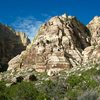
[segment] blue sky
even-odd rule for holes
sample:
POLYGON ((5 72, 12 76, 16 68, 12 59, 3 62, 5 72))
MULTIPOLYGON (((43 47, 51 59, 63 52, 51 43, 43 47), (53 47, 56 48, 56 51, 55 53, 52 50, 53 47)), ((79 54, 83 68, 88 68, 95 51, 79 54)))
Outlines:
POLYGON ((22 31, 27 32, 27 33, 30 37, 35 34, 37 30, 42 23, 47 20, 51 17, 57 15, 62 15, 63 13, 67 13, 67 14, 76 16, 79 20, 85 24, 86 24, 95 16, 99 16, 100 14, 100 0, 0 0, 0 22, 7 24, 14 27, 17 31, 18 30, 22 31), (25 28, 26 26, 26 30, 25 28))

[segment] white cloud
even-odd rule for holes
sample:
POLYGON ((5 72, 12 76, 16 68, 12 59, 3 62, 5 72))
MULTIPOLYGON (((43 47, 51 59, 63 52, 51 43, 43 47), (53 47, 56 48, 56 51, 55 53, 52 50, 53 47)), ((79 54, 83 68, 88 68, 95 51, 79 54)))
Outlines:
POLYGON ((16 31, 18 31, 25 32, 28 36, 30 39, 31 41, 37 32, 39 28, 42 24, 44 22, 37 20, 37 19, 33 17, 29 17, 25 18, 18 17, 16 21, 12 23, 12 25, 16 31))

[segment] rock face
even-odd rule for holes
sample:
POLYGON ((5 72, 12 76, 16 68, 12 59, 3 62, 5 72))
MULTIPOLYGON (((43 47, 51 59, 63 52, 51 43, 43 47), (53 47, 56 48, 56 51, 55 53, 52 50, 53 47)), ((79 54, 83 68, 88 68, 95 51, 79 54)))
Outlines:
POLYGON ((19 43, 20 43, 24 44, 22 45, 26 47, 30 42, 30 41, 26 35, 25 33, 21 32, 16 32, 16 36, 20 37, 19 38, 19 43))
POLYGON ((90 63, 88 62, 92 63, 96 63, 100 61, 100 17, 97 16, 95 17, 94 18, 87 26, 91 33, 91 46, 90 46, 86 48, 85 49, 83 52, 83 63, 90 63))
POLYGON ((95 17, 94 18, 87 26, 91 33, 92 34, 91 39, 91 45, 95 45, 93 46, 98 45, 100 45, 100 17, 97 16, 95 17))
POLYGON ((41 26, 39 31, 37 35, 31 44, 27 46, 27 48, 25 52, 24 50, 21 54, 14 58, 9 62, 9 66, 8 70, 16 69, 21 68, 28 67, 33 68, 37 71, 39 72, 43 72, 45 71, 49 73, 49 74, 52 72, 56 72, 62 70, 71 68, 81 64, 82 62, 82 51, 87 47, 90 45, 90 34, 88 28, 86 27, 81 23, 74 17, 72 16, 68 16, 65 14, 61 16, 56 16, 52 18, 46 23, 41 26), (18 60, 17 58, 18 56, 18 60))
POLYGON ((25 35, 25 34, 20 32, 16 32, 9 27, 2 24, 0 24, 0 71, 2 71, 6 70, 8 61, 17 55, 21 53, 21 51, 25 49, 27 45, 27 43, 28 45, 30 41, 29 40, 25 35))

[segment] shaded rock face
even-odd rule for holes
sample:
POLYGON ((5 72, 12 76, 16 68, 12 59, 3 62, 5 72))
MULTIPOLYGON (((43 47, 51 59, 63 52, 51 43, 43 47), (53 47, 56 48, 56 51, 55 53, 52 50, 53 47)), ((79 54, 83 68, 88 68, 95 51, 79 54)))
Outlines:
POLYGON ((87 47, 90 45, 90 35, 89 30, 74 17, 72 16, 67 16, 65 13, 64 15, 51 18, 47 23, 43 24, 38 32, 38 34, 31 44, 27 46, 27 49, 20 54, 22 55, 17 56, 18 58, 17 65, 16 62, 16 57, 9 62, 9 66, 8 70, 19 68, 28 67, 35 68, 36 71, 41 72, 47 71, 49 74, 53 71, 55 72, 66 69, 71 69, 69 68, 74 67, 81 64, 82 62, 82 51, 87 47))
POLYGON ((28 43, 30 42, 28 38, 26 38, 24 33, 20 33, 18 34, 13 30, 9 27, 4 25, 0 24, 0 71, 3 71, 7 69, 7 65, 8 61, 17 55, 21 53, 21 51, 25 49, 28 43), (22 41, 23 39, 24 41, 25 42, 22 41))

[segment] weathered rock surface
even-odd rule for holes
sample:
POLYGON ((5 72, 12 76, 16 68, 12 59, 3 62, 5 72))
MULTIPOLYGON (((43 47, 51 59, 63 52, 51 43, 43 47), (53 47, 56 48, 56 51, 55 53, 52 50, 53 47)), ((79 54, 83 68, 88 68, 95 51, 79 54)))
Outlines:
POLYGON ((90 35, 89 30, 74 17, 72 16, 68 16, 65 14, 61 16, 57 16, 52 18, 46 23, 41 26, 39 32, 38 30, 38 34, 33 41, 27 48, 26 51, 22 52, 21 54, 14 58, 9 62, 9 66, 8 70, 9 70, 28 67, 33 68, 37 71, 39 72, 43 72, 45 71, 49 73, 49 74, 52 72, 57 72, 61 70, 68 69, 69 69, 72 67, 74 67, 81 64, 82 62, 82 51, 87 47, 90 45, 90 35))
POLYGON ((20 37, 19 38, 19 43, 20 43, 24 44, 22 45, 26 47, 30 42, 30 41, 26 35, 25 33, 21 32, 16 32, 16 36, 20 37))
POLYGON ((85 49, 83 52, 83 63, 96 63, 100 61, 100 17, 97 16, 95 17, 94 18, 87 26, 91 33, 91 46, 90 46, 86 48, 85 49))
POLYGON ((94 46, 90 46, 86 48, 85 49, 83 52, 83 63, 96 63, 100 61, 100 46, 98 45, 94 46))
POLYGON ((90 31, 92 36, 91 37, 91 45, 95 45, 93 46, 98 45, 100 45, 100 17, 96 16, 96 18, 95 16, 91 22, 90 20, 90 22, 87 26, 90 31))
POLYGON ((8 61, 17 55, 21 53, 22 50, 26 50, 25 49, 28 43, 29 44, 30 43, 29 39, 28 39, 26 35, 25 37, 25 34, 21 32, 16 32, 9 27, 2 24, 0 24, 0 71, 3 71, 7 69, 7 65, 8 61))

